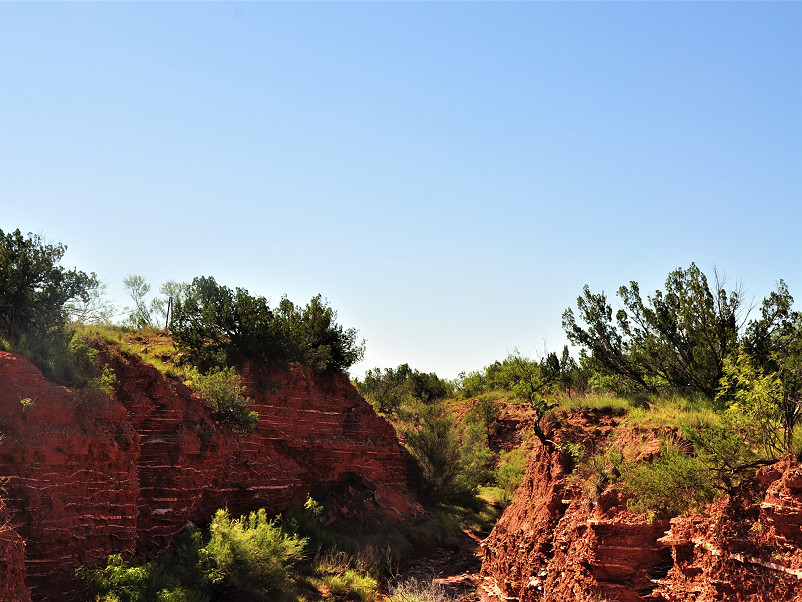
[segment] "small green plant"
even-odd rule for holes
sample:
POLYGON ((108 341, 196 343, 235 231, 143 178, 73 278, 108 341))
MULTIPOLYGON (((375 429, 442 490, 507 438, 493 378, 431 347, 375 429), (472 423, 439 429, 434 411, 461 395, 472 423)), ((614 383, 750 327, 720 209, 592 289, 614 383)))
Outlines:
POLYGON ((217 420, 230 427, 233 431, 248 435, 254 433, 258 420, 258 414, 250 409, 251 401, 244 394, 245 390, 234 368, 230 367, 225 369, 213 369, 205 374, 194 372, 191 377, 190 384, 193 389, 198 392, 217 420))
POLYGON ((764 523, 759 520, 754 522, 750 529, 753 532, 759 536, 764 534, 766 530, 766 527, 764 523))
POLYGON ((29 397, 24 398, 20 398, 20 402, 24 416, 33 408, 35 404, 35 400, 29 397))
POLYGON ((114 396, 114 389, 119 385, 114 371, 107 365, 105 365, 98 375, 88 381, 87 386, 92 389, 109 397, 114 396))
POLYGON ((585 457, 585 447, 582 442, 570 441, 566 441, 561 447, 563 451, 567 453, 572 457, 574 464, 574 471, 581 464, 585 457))

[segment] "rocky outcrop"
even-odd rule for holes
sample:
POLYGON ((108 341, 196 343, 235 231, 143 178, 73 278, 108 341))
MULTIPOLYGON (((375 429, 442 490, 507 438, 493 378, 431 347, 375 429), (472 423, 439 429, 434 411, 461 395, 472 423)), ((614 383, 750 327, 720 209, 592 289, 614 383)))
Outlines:
POLYGON ((619 491, 600 482, 583 482, 570 474, 573 459, 560 449, 566 441, 583 441, 587 449, 594 449, 600 441, 599 435, 609 432, 610 416, 588 414, 557 434, 555 448, 541 446, 534 451, 524 480, 513 501, 483 544, 485 554, 478 593, 484 602, 549 602, 614 600, 621 601, 708 602, 721 601, 744 602, 802 600, 802 467, 796 462, 785 461, 762 469, 751 483, 733 496, 717 501, 702 514, 685 516, 666 521, 649 521, 628 511, 619 491), (575 427, 582 421, 588 424, 582 433, 575 427))
POLYGON ((384 512, 387 518, 397 520, 418 511, 420 507, 398 492, 406 486, 406 459, 391 425, 376 415, 342 374, 321 374, 304 366, 266 371, 250 364, 242 370, 243 381, 260 419, 255 434, 241 437, 214 423, 205 407, 182 383, 163 377, 157 370, 138 361, 110 361, 121 384, 116 395, 128 411, 128 419, 140 437, 140 452, 135 464, 140 490, 138 501, 137 550, 143 554, 163 547, 189 522, 204 522, 216 509, 227 506, 232 515, 263 507, 271 513, 280 511, 312 494, 320 496, 339 487, 356 487, 364 491, 366 504, 384 512))
POLYGON ((47 381, 38 369, 23 357, 0 352, 0 429, 4 435, 0 443, 0 474, 7 477, 5 499, 13 527, 26 542, 26 580, 34 599, 69 599, 81 596, 82 586, 72 578, 76 564, 98 565, 112 552, 133 553, 136 543, 138 482, 135 463, 139 452, 139 437, 127 420, 125 407, 100 395, 75 392, 47 381))
POLYGON ((705 514, 675 518, 671 521, 670 529, 659 541, 672 550, 673 565, 666 578, 661 581, 656 591, 665 601, 676 602, 690 600, 697 602, 712 602, 720 600, 751 602, 798 600, 802 597, 802 470, 798 463, 785 460, 760 470, 755 479, 735 495, 712 504, 705 514))
POLYGON ((365 505, 398 520, 421 509, 403 493, 408 463, 391 426, 376 415, 343 375, 326 375, 297 365, 292 369, 267 371, 246 365, 242 377, 261 419, 254 435, 239 436, 214 422, 200 399, 179 381, 163 377, 155 368, 136 359, 113 353, 100 354, 115 372, 119 384, 113 400, 96 393, 74 391, 50 383, 24 357, 0 352, 0 474, 8 477, 6 501, 14 530, 26 541, 26 580, 34 600, 79 600, 84 596, 83 586, 73 578, 76 565, 98 566, 111 553, 150 555, 165 546, 189 522, 206 522, 216 509, 225 506, 234 514, 262 507, 276 513, 312 494, 323 495, 338 488, 360 489, 365 505))

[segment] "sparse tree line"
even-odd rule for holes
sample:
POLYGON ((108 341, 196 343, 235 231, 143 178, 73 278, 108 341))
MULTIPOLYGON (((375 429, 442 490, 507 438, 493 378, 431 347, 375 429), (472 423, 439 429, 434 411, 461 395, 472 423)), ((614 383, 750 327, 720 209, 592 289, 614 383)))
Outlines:
MULTIPOLYGON (((363 357, 364 345, 354 328, 347 329, 336 323, 337 314, 319 294, 304 305, 297 305, 284 296, 274 309, 265 298, 241 288, 231 289, 208 277, 195 278, 191 283, 166 282, 160 289, 161 295, 149 300, 150 286, 143 276, 130 275, 123 282, 132 302, 120 327, 134 330, 167 328, 186 365, 179 374, 202 395, 217 419, 244 434, 253 431, 256 415, 248 409, 249 402, 232 367, 251 359, 271 365, 300 362, 323 372, 343 372, 363 357)), ((88 324, 110 325, 118 310, 105 298, 105 285, 94 275, 60 265, 67 247, 49 243, 37 234, 24 235, 18 230, 7 234, 0 231, 0 348, 23 352, 49 377, 65 384, 99 386, 103 393, 111 393, 113 380, 109 368, 96 365, 97 352, 88 346, 83 327, 88 324)))
MULTIPOLYGON (((578 442, 569 447, 580 471, 595 473, 599 482, 626 481, 635 509, 674 514, 734 490, 760 466, 789 453, 801 459, 802 320, 784 281, 756 307, 749 307, 743 290, 729 290, 716 273, 712 283, 695 265, 669 273, 664 289, 643 297, 636 281, 618 289, 619 306, 615 311, 606 295, 584 288, 575 308, 564 311, 562 323, 570 342, 580 348, 578 362, 567 349, 532 359, 515 351, 502 360, 449 381, 401 363, 397 368, 371 369, 354 385, 378 412, 391 420, 420 467, 424 495, 432 502, 465 502, 474 498, 481 486, 498 485, 508 499, 523 474, 526 451, 503 452, 493 443, 501 421, 501 399, 532 409, 532 438, 550 446, 557 423, 547 418, 560 401, 597 393, 625 398, 634 410, 646 412, 675 395, 694 417, 674 426, 683 441, 667 441, 660 456, 650 463, 631 464, 623 451, 611 448, 590 457, 578 442)), ((160 288, 161 297, 149 300, 150 286, 142 276, 129 276, 124 282, 133 303, 126 311, 127 328, 168 328, 173 341, 193 370, 184 375, 207 401, 216 417, 236 430, 249 433, 256 423, 233 367, 249 359, 264 362, 301 362, 322 371, 345 371, 363 357, 364 345, 355 331, 336 324, 336 313, 318 294, 302 307, 283 297, 276 307, 241 288, 231 289, 206 276, 187 283, 168 282, 160 288)), ((45 242, 40 236, 0 233, 0 347, 24 352, 55 380, 102 383, 107 390, 113 383, 106 373, 92 372, 92 350, 74 334, 71 321, 107 322, 115 311, 103 298, 103 286, 95 275, 59 266, 66 247, 45 242)))
POLYGON ((667 440, 663 453, 653 463, 632 466, 614 449, 608 457, 586 458, 578 442, 568 451, 587 464, 593 459, 603 481, 613 481, 625 473, 635 509, 675 513, 733 490, 758 469, 787 453, 802 459, 802 319, 783 280, 758 307, 747 307, 743 290, 728 290, 716 273, 712 284, 695 264, 670 273, 664 290, 642 298, 637 281, 618 289, 621 306, 615 313, 604 293, 593 294, 586 285, 577 302, 577 313, 568 308, 563 315, 563 326, 570 341, 580 348, 579 362, 573 359, 565 347, 560 355, 549 353, 538 359, 525 358, 517 351, 479 371, 460 374, 456 381, 444 381, 435 374, 420 373, 404 363, 397 368, 369 370, 356 386, 375 408, 392 420, 422 467, 427 490, 442 499, 455 499, 495 482, 509 469, 488 446, 499 411, 498 399, 503 395, 533 409, 532 432, 541 443, 550 446, 555 422, 543 420, 561 399, 589 394, 622 396, 644 413, 675 397, 690 417, 674 425, 685 444, 667 440), (471 399, 472 409, 460 422, 451 409, 471 399), (477 438, 476 423, 486 436, 477 438))

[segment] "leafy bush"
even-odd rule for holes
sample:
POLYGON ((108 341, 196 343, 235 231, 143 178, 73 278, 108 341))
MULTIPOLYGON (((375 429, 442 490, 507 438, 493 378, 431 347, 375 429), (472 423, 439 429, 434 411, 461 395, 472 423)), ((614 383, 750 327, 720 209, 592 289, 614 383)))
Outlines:
POLYGON ((660 455, 651 462, 626 463, 622 466, 621 477, 626 483, 626 490, 635 496, 626 505, 635 512, 649 511, 661 516, 672 516, 692 510, 712 501, 716 494, 713 476, 709 470, 698 458, 689 455, 675 445, 663 444, 660 455))
POLYGON ((236 432, 248 435, 254 433, 258 420, 258 414, 250 409, 251 401, 243 395, 244 389, 234 367, 224 369, 212 369, 206 374, 194 373, 191 378, 190 384, 201 396, 217 420, 226 425, 236 432))
POLYGON ((465 463, 459 431, 455 427, 455 419, 442 404, 419 405, 419 425, 405 433, 406 446, 419 463, 425 487, 424 495, 431 501, 448 501, 472 495, 477 483, 472 483, 465 477, 464 470, 465 463))
POLYGON ((210 600, 243 598, 249 600, 271 602, 282 598, 293 584, 293 567, 302 557, 306 540, 286 533, 261 510, 233 520, 224 509, 216 513, 210 527, 210 536, 206 544, 200 531, 191 526, 176 540, 176 555, 162 557, 160 562, 153 561, 142 564, 124 561, 118 554, 110 556, 104 568, 91 570, 81 566, 76 572, 79 578, 92 584, 100 595, 101 602, 206 602, 210 600))
POLYGON ((202 593, 185 588, 173 574, 159 563, 149 562, 141 565, 124 561, 120 555, 110 555, 105 569, 91 570, 81 567, 75 572, 79 578, 91 583, 99 593, 99 602, 206 602, 210 599, 202 593))
POLYGON ((512 499, 516 488, 523 480, 525 473, 527 464, 530 454, 526 448, 517 448, 509 451, 503 451, 500 453, 498 466, 496 470, 496 480, 499 487, 505 491, 508 500, 512 499))
POLYGON ((470 411, 465 415, 465 421, 470 425, 475 423, 480 424, 484 427, 484 434, 485 442, 489 443, 492 434, 496 432, 501 415, 501 407, 499 401, 492 397, 486 395, 478 398, 472 406, 470 411))
POLYGON ((794 437, 795 428, 802 418, 802 405, 796 380, 802 368, 801 358, 781 359, 777 361, 777 371, 771 371, 758 366, 752 357, 742 347, 734 358, 726 360, 720 389, 717 399, 728 405, 730 413, 740 414, 749 418, 759 427, 758 432, 764 457, 775 458, 782 454, 793 450, 795 446, 794 437))
POLYGON ((226 510, 218 510, 210 526, 210 540, 205 549, 214 567, 211 573, 212 580, 216 583, 225 583, 243 594, 262 600, 276 599, 267 596, 279 596, 288 589, 291 583, 291 570, 303 557, 306 540, 286 533, 273 520, 267 519, 266 510, 262 509, 237 519, 231 519, 226 510))
POLYGON ((116 376, 112 369, 107 365, 105 365, 97 376, 90 379, 87 383, 88 387, 104 395, 111 397, 114 393, 114 389, 118 384, 116 376))

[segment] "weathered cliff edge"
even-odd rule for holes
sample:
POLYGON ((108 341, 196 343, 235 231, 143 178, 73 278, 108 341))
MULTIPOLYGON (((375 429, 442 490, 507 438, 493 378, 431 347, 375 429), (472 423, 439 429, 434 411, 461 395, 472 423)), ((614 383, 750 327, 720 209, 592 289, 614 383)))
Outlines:
MULTIPOLYGON (((756 478, 734 496, 717 501, 705 513, 649 523, 641 516, 632 514, 614 489, 607 487, 592 503, 583 491, 583 484, 568 478, 572 467, 572 458, 558 449, 550 451, 540 446, 529 461, 526 476, 513 501, 483 544, 485 554, 479 588, 480 599, 486 602, 575 602, 610 600, 633 602, 644 600, 671 602, 760 602, 801 600, 802 592, 802 466, 789 460, 761 469, 756 478)), ((588 444, 609 430, 611 416, 587 411, 589 422, 597 424, 585 433, 588 444)))
POLYGON ((22 356, 0 352, 0 474, 9 478, 3 495, 11 522, 0 521, 0 600, 27 600, 22 576, 34 600, 79 600, 85 597, 83 585, 73 579, 76 565, 98 566, 110 553, 149 555, 166 546, 188 521, 205 522, 217 508, 226 506, 233 515, 264 507, 272 513, 332 488, 352 486, 366 493, 366 504, 392 519, 402 519, 421 510, 404 492, 408 459, 390 424, 378 417, 343 375, 321 374, 302 366, 259 373, 255 366, 245 366, 241 375, 261 420, 253 436, 239 436, 216 424, 201 401, 179 382, 163 377, 156 369, 136 359, 113 354, 103 357, 114 370, 119 383, 113 399, 60 387, 44 379, 38 369, 22 356), (22 592, 4 598, 3 591, 22 592))

